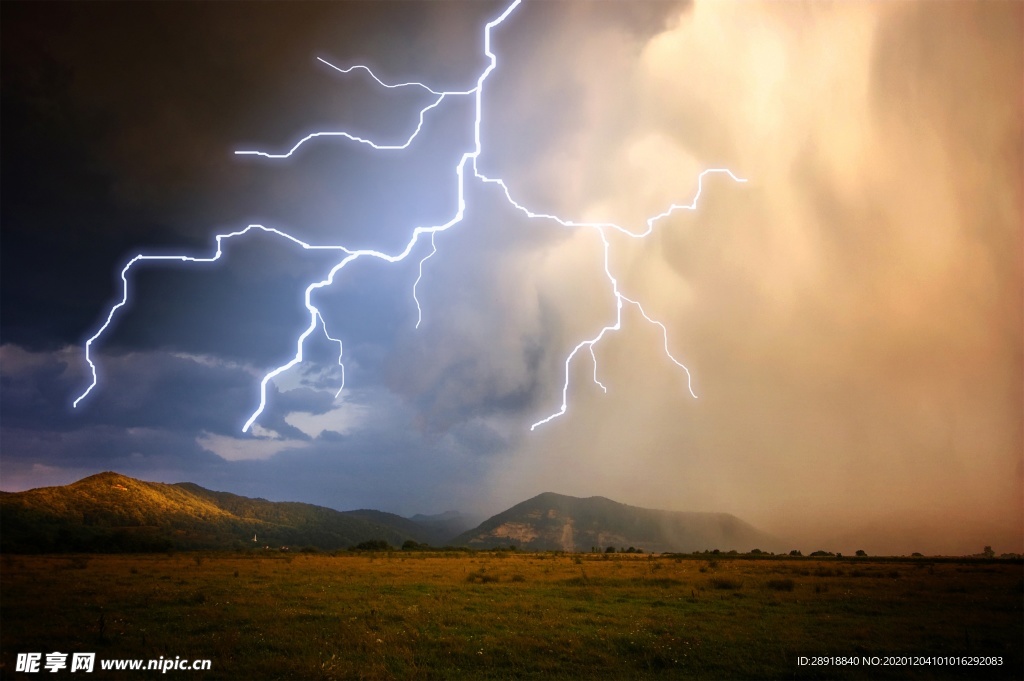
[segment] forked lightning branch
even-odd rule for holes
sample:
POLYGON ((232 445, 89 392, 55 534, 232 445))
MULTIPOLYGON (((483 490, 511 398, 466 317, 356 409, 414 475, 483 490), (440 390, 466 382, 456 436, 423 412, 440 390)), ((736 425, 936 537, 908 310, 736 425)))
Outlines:
MULTIPOLYGON (((704 178, 711 174, 725 174, 738 183, 747 181, 724 168, 709 168, 698 174, 696 193, 689 204, 673 204, 647 220, 641 228, 630 229, 611 222, 581 222, 546 213, 535 212, 517 200, 510 186, 503 179, 484 175, 478 163, 483 151, 480 129, 484 114, 484 97, 486 81, 499 64, 491 46, 492 32, 520 6, 522 0, 514 0, 500 15, 484 26, 483 39, 487 64, 470 89, 449 91, 436 90, 421 82, 388 83, 362 64, 341 68, 321 59, 324 64, 345 74, 356 72, 373 79, 382 89, 415 88, 430 94, 432 101, 418 112, 416 125, 403 143, 383 144, 343 131, 321 131, 305 135, 286 150, 277 153, 255 150, 236 151, 236 155, 260 157, 273 160, 288 158, 304 146, 328 138, 342 138, 350 143, 366 145, 382 153, 400 153, 414 144, 426 120, 447 98, 472 97, 475 103, 473 146, 464 150, 453 172, 453 190, 457 198, 457 210, 442 224, 413 227, 404 249, 394 253, 368 249, 351 249, 339 244, 311 244, 283 231, 261 225, 251 225, 233 232, 215 235, 216 249, 211 255, 204 257, 185 255, 138 255, 128 261, 121 271, 122 299, 112 306, 100 328, 85 342, 85 357, 91 372, 91 382, 73 402, 75 408, 98 384, 98 371, 93 355, 94 347, 111 325, 117 313, 129 300, 129 272, 138 264, 153 261, 192 263, 210 263, 222 258, 224 241, 244 236, 255 230, 266 232, 310 250, 336 251, 340 258, 324 278, 310 283, 305 290, 304 303, 310 322, 296 339, 294 356, 267 373, 260 382, 258 404, 241 429, 247 433, 266 408, 268 385, 273 379, 302 362, 306 341, 318 330, 338 348, 338 363, 343 367, 343 342, 329 333, 323 313, 314 304, 312 298, 316 291, 331 286, 345 267, 358 259, 371 258, 396 264, 407 259, 422 238, 430 240, 430 251, 418 262, 418 275, 411 289, 411 296, 417 310, 417 329, 424 314, 416 291, 429 273, 429 260, 437 251, 434 235, 458 227, 465 215, 467 182, 496 185, 510 205, 530 219, 547 222, 558 228, 595 230, 603 243, 603 270, 610 287, 610 301, 614 306, 614 315, 590 337, 580 340, 565 357, 560 406, 556 410, 532 424, 531 431, 566 413, 569 401, 571 367, 575 361, 589 361, 593 367, 593 382, 607 393, 607 388, 599 379, 596 346, 611 332, 621 330, 625 306, 635 307, 647 322, 660 329, 665 356, 685 374, 687 391, 694 397, 689 369, 672 354, 667 327, 647 313, 640 301, 625 294, 610 267, 611 244, 608 233, 617 232, 632 238, 642 239, 650 235, 658 222, 678 211, 695 210, 702 191, 704 178)), ((343 373, 337 396, 345 386, 343 373)))

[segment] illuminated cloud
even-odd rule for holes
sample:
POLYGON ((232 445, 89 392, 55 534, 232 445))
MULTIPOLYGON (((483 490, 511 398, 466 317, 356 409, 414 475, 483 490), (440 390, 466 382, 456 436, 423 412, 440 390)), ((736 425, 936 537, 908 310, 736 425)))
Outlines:
MULTIPOLYGON (((1022 465, 1021 214, 1021 38, 1011 30, 1020 8, 1008 3, 957 5, 697 2, 651 37, 619 50, 626 64, 610 75, 582 65, 571 78, 582 106, 574 136, 590 145, 562 143, 553 161, 545 148, 530 148, 548 166, 546 195, 583 203, 586 214, 642 215, 695 167, 719 162, 751 179, 741 193, 710 192, 700 211, 669 220, 651 243, 635 244, 623 257, 624 285, 649 300, 652 313, 673 328, 673 343, 695 374, 699 401, 684 401, 650 334, 624 334, 602 356, 602 379, 610 394, 581 390, 571 417, 521 446, 492 476, 509 502, 540 486, 584 494, 600 493, 681 509, 732 509, 781 531, 826 538, 838 526, 861 526, 885 512, 932 527, 951 522, 985 526, 1011 546, 1021 542, 1022 465)), ((584 62, 602 49, 601 34, 580 28, 585 40, 573 44, 573 58, 584 62)), ((948 549, 954 544, 931 531, 921 542, 948 549)), ((578 268, 565 256, 561 271, 578 268)), ((524 157, 521 175, 534 166, 524 157)))
POLYGON ((284 418, 286 422, 303 432, 307 436, 313 438, 319 437, 326 431, 339 435, 345 434, 360 426, 365 421, 366 413, 366 408, 359 405, 343 402, 333 409, 319 414, 305 411, 290 411, 284 418))
POLYGON ((260 461, 268 459, 282 452, 293 449, 303 447, 306 443, 300 440, 290 440, 284 439, 272 431, 267 431, 263 437, 245 438, 204 433, 195 440, 198 445, 227 461, 260 461))

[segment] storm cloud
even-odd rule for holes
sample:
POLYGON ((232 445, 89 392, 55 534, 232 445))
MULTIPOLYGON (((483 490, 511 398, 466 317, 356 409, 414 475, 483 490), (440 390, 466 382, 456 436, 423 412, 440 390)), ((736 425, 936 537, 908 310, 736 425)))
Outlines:
POLYGON ((332 337, 344 340, 344 392, 337 345, 314 333, 303 365, 276 379, 254 433, 239 432, 257 402, 260 377, 289 358, 307 321, 302 291, 337 261, 264 235, 232 241, 217 265, 140 268, 129 280, 137 296, 97 349, 102 382, 79 411, 68 405, 88 381, 81 348, 119 292, 119 269, 134 252, 211 254, 214 234, 258 223, 316 242, 399 251, 413 226, 445 223, 458 208, 454 168, 471 143, 472 98, 452 98, 431 115, 417 144, 403 153, 381 153, 332 140, 310 145, 285 163, 235 157, 235 149, 283 150, 312 129, 341 129, 391 142, 408 134, 423 93, 382 91, 365 78, 340 75, 314 60, 369 64, 387 80, 419 78, 437 87, 464 87, 483 69, 481 26, 505 7, 500 3, 311 3, 224 5, 65 5, 53 24, 29 3, 3 4, 4 147, 2 380, 4 490, 66 481, 108 468, 146 479, 186 480, 242 494, 411 513, 461 508, 486 515, 545 490, 676 510, 731 512, 806 549, 959 552, 1024 550, 1024 354, 1022 9, 1017 3, 526 2, 493 33, 498 64, 485 89, 480 171, 506 180, 517 202, 574 220, 611 221, 637 232, 671 204, 690 204, 703 168, 728 168, 748 182, 706 175, 697 211, 676 211, 642 241, 609 230, 610 268, 622 291, 667 328, 668 350, 692 372, 694 400, 685 374, 668 360, 661 330, 627 305, 621 327, 595 347, 596 373, 588 352, 573 360, 567 414, 531 432, 529 425, 559 409, 567 354, 616 318, 598 232, 524 217, 495 186, 467 181, 465 222, 439 236, 419 287, 421 326, 411 291, 427 241, 398 266, 359 260, 314 297, 332 337), (93 50, 96 35, 131 37, 117 49, 93 50))

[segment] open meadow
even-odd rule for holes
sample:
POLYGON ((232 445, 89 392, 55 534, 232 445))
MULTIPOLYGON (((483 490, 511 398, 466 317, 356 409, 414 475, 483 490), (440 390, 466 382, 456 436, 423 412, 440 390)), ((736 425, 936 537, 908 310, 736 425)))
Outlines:
POLYGON ((1024 584, 1021 561, 993 560, 675 556, 493 552, 392 552, 188 554, 141 555, 3 556, 0 646, 3 678, 200 679, 655 678, 1024 678, 1024 584), (96 652, 95 672, 18 672, 17 653, 52 653, 96 652), (101 660, 158 658, 210 659, 208 671, 102 671, 101 660), (856 658, 857 664, 811 665, 816 655, 856 658), (912 656, 930 664, 883 666, 887 656, 912 656), (998 666, 968 666, 974 659, 950 656, 1002 658, 998 666))

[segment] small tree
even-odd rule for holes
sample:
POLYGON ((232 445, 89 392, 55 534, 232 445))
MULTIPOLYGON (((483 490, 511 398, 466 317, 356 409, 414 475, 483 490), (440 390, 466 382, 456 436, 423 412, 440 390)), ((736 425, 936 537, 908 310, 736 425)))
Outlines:
POLYGON ((983 556, 986 558, 995 558, 995 553, 991 546, 986 545, 983 550, 983 556))
POLYGON ((610 554, 617 552, 614 546, 609 546, 605 549, 605 553, 610 554))
POLYGON ((865 551, 863 550, 857 550, 855 554, 858 557, 866 557, 867 555, 865 551))

